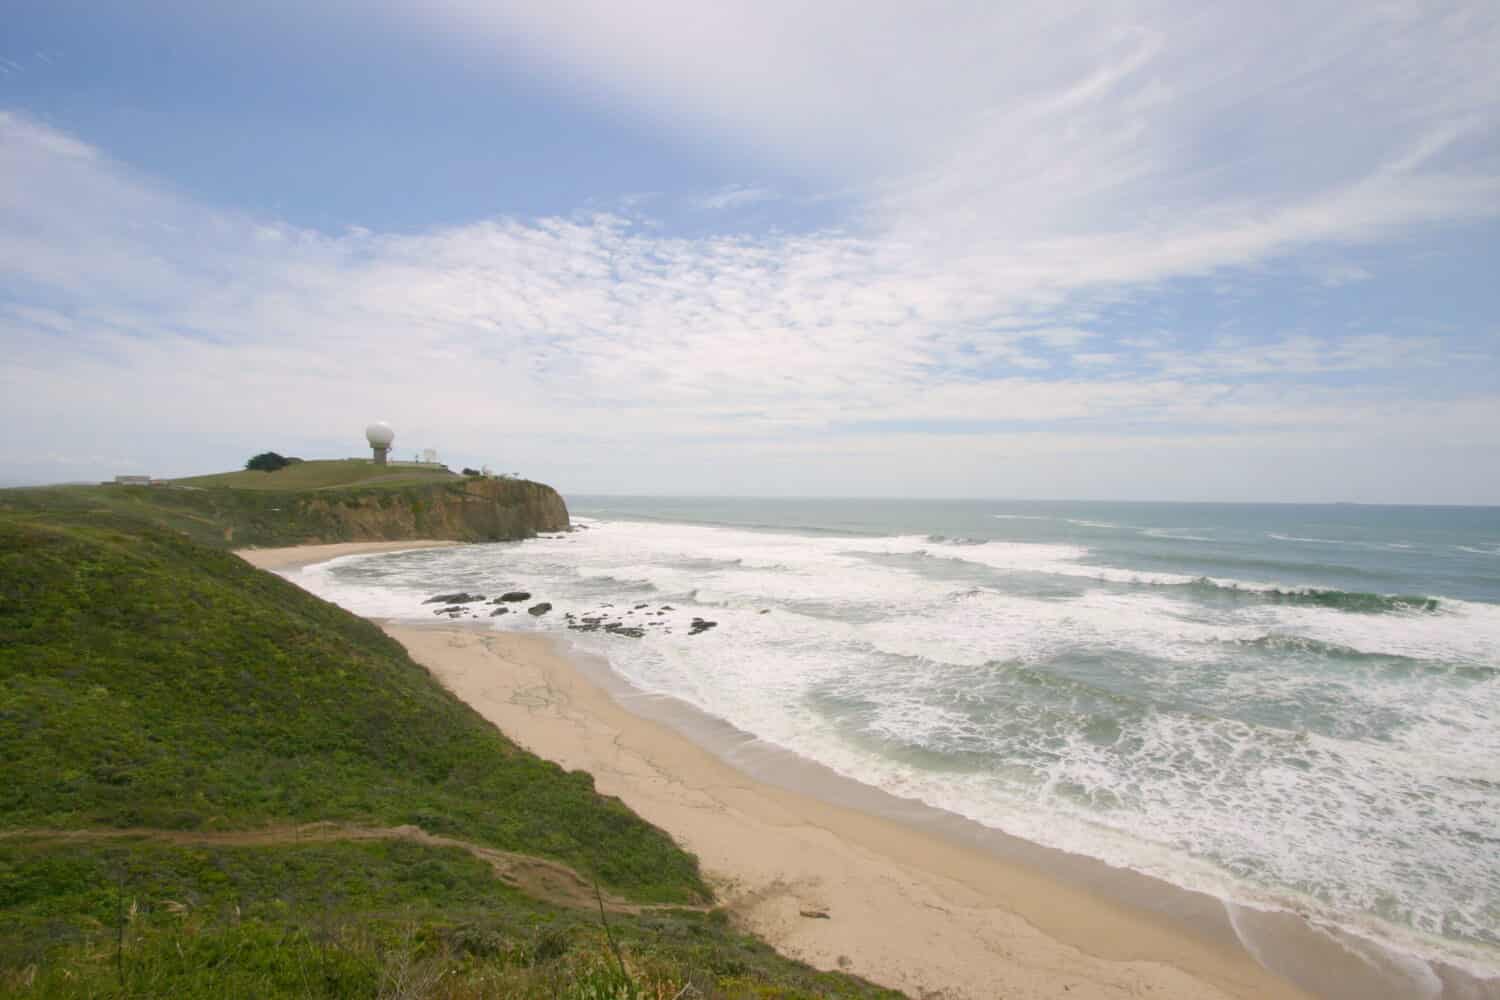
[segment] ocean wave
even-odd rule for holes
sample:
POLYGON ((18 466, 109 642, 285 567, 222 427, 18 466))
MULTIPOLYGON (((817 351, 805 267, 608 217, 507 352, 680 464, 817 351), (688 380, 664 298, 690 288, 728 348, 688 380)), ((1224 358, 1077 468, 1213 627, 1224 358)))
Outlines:
POLYGON ((1251 584, 1200 577, 1186 586, 1216 594, 1244 595, 1265 603, 1307 605, 1349 612, 1375 614, 1405 612, 1433 613, 1439 610, 1441 603, 1439 598, 1421 595, 1391 595, 1309 587, 1280 587, 1272 585, 1251 584))
MULTIPOLYGON (((1272 579, 1284 578, 1289 574, 1307 575, 1318 574, 1342 578, 1351 577, 1373 580, 1402 579, 1387 570, 1332 561, 1313 561, 1302 559, 1275 558, 1258 555, 1233 555, 1218 553, 1212 559, 1212 564, 1227 571, 1215 576, 1233 579, 1246 579, 1240 575, 1241 571, 1272 574, 1272 579)), ((1371 586, 1363 589, 1375 591, 1377 587, 1371 586)))
POLYGON ((1141 529, 1141 533, 1149 537, 1167 540, 1210 542, 1216 541, 1212 537, 1178 532, 1167 529, 1141 529))
POLYGON ((974 538, 963 536, 947 536, 940 534, 930 534, 925 537, 927 541, 936 544, 949 544, 963 546, 989 544, 992 539, 974 538))
POLYGON ((1318 606, 1355 613, 1437 612, 1442 600, 1434 596, 1389 594, 1227 579, 1097 565, 1083 562, 1090 550, 1080 547, 1030 543, 990 542, 979 545, 958 546, 939 542, 908 553, 914 556, 971 562, 997 569, 1075 577, 1126 585, 1188 588, 1217 596, 1229 595, 1268 603, 1318 606))
POLYGON ((1268 532, 1266 536, 1274 540, 1305 543, 1339 545, 1356 544, 1348 540, 1340 539, 1330 539, 1315 537, 1290 535, 1272 532, 1268 532))
POLYGON ((1268 532, 1265 536, 1274 540, 1301 543, 1342 546, 1372 550, 1401 551, 1417 548, 1413 543, 1403 542, 1376 542, 1358 539, 1329 539, 1317 537, 1299 536, 1268 532))
POLYGON ((1252 638, 1238 638, 1227 640, 1236 646, 1278 654, 1289 653, 1335 661, 1376 666, 1408 674, 1418 673, 1480 681, 1500 677, 1500 666, 1474 663, 1453 663, 1385 651, 1369 651, 1332 641, 1297 634, 1268 634, 1252 638))

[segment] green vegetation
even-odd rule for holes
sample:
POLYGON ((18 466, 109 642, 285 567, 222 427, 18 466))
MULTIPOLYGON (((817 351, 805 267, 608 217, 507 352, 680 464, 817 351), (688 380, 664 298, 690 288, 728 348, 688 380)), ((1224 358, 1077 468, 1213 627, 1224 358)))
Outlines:
POLYGON ((255 455, 244 464, 246 470, 270 473, 286 467, 295 461, 300 463, 300 459, 289 459, 275 452, 268 451, 255 455))
POLYGON ((0 513, 117 515, 155 524, 215 547, 258 547, 359 540, 436 537, 478 541, 528 537, 540 530, 558 530, 567 527, 566 506, 550 488, 522 480, 474 480, 449 473, 418 469, 416 479, 402 473, 356 481, 356 485, 335 488, 326 484, 345 475, 352 480, 376 466, 355 462, 303 462, 272 473, 244 471, 180 481, 170 486, 73 485, 0 490, 0 513))
POLYGON ((733 930, 720 912, 669 910, 608 916, 608 938, 598 912, 554 906, 497 883, 485 866, 461 852, 397 844, 334 844, 276 848, 182 848, 147 843, 111 845, 0 842, 0 992, 42 997, 118 996, 369 997, 645 998, 700 997, 896 997, 845 975, 820 973, 779 956, 762 942, 733 930))
POLYGON ((267 470, 249 467, 241 471, 185 478, 174 480, 173 485, 205 489, 222 488, 287 492, 346 488, 353 486, 386 488, 453 481, 460 478, 442 466, 379 465, 367 459, 344 459, 295 462, 267 470))
MULTIPOLYGON (((313 539, 339 540, 339 522, 330 512, 305 509, 297 500, 299 495, 249 489, 214 489, 102 485, 98 486, 59 486, 0 490, 0 512, 26 512, 40 515, 95 514, 107 521, 114 516, 147 522, 181 533, 205 545, 220 547, 293 545, 313 539)), ((276 473, 245 472, 228 474, 268 479, 275 479, 276 473)), ((360 494, 353 491, 339 499, 357 498, 360 494)))
MULTIPOLYGON (((0 493, 0 993, 44 997, 118 996, 735 997, 886 996, 867 984, 785 960, 714 913, 694 859, 617 801, 594 793, 592 779, 527 754, 442 688, 377 627, 169 527, 178 510, 134 497, 249 492, 58 488, 0 493)), ((222 546, 211 508, 189 508, 182 516, 202 519, 222 546)))
POLYGON ((522 751, 439 685, 375 626, 226 554, 157 529, 0 520, 0 746, 0 813, 11 826, 70 827, 237 828, 266 822, 361 821, 387 825, 410 824, 500 848, 551 856, 641 899, 696 902, 706 895, 689 858, 617 802, 594 795, 589 774, 567 772, 522 751))

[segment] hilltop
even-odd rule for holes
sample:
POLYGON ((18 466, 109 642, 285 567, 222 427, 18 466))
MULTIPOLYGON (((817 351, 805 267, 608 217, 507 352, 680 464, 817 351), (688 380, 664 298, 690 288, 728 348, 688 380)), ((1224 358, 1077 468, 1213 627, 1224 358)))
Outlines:
MULTIPOLYGON (((854 978, 809 970, 733 929, 713 905, 694 858, 615 799, 598 795, 588 773, 566 771, 523 750, 449 693, 374 625, 151 519, 167 509, 146 498, 97 487, 95 492, 26 491, 25 503, 0 493, 0 990, 22 996, 446 996, 451 997, 894 996, 854 978)), ((167 496, 255 491, 137 488, 142 495, 167 496)))
POLYGON ((169 482, 172 487, 221 488, 291 492, 360 486, 388 488, 460 481, 465 478, 440 465, 428 464, 377 464, 367 459, 299 461, 271 472, 246 470, 174 479, 169 482))

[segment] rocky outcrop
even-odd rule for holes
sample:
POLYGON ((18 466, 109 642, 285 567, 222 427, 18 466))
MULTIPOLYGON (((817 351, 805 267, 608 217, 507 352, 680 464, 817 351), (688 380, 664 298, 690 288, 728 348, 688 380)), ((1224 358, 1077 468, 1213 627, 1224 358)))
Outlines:
POLYGON ((421 487, 332 490, 297 495, 293 515, 316 534, 307 541, 342 541, 436 539, 477 542, 524 539, 545 532, 567 531, 571 526, 564 499, 551 487, 530 481, 510 479, 469 479, 421 487))
POLYGON ((440 603, 445 604, 461 604, 474 603, 484 600, 484 594, 471 594, 461 591, 453 593, 436 595, 425 600, 424 604, 440 603))

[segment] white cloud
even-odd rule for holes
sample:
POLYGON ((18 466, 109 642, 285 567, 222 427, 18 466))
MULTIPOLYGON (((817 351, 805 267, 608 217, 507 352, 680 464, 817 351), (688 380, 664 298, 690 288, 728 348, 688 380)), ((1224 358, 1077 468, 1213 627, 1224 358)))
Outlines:
POLYGON ((731 0, 710 5, 664 0, 624 5, 596 0, 545 3, 441 0, 397 15, 459 35, 472 45, 491 45, 586 94, 693 136, 714 135, 742 156, 782 169, 792 166, 864 193, 869 222, 905 240, 958 253, 1053 241, 1088 267, 1114 250, 1145 252, 1126 277, 1209 269, 1256 259, 1299 242, 1366 238, 1389 227, 1494 212, 1500 166, 1494 134, 1500 105, 1500 8, 1481 2, 1364 4, 1319 0, 1296 6, 1204 5, 1184 2, 929 4, 842 0, 809 6, 785 0, 731 0))

